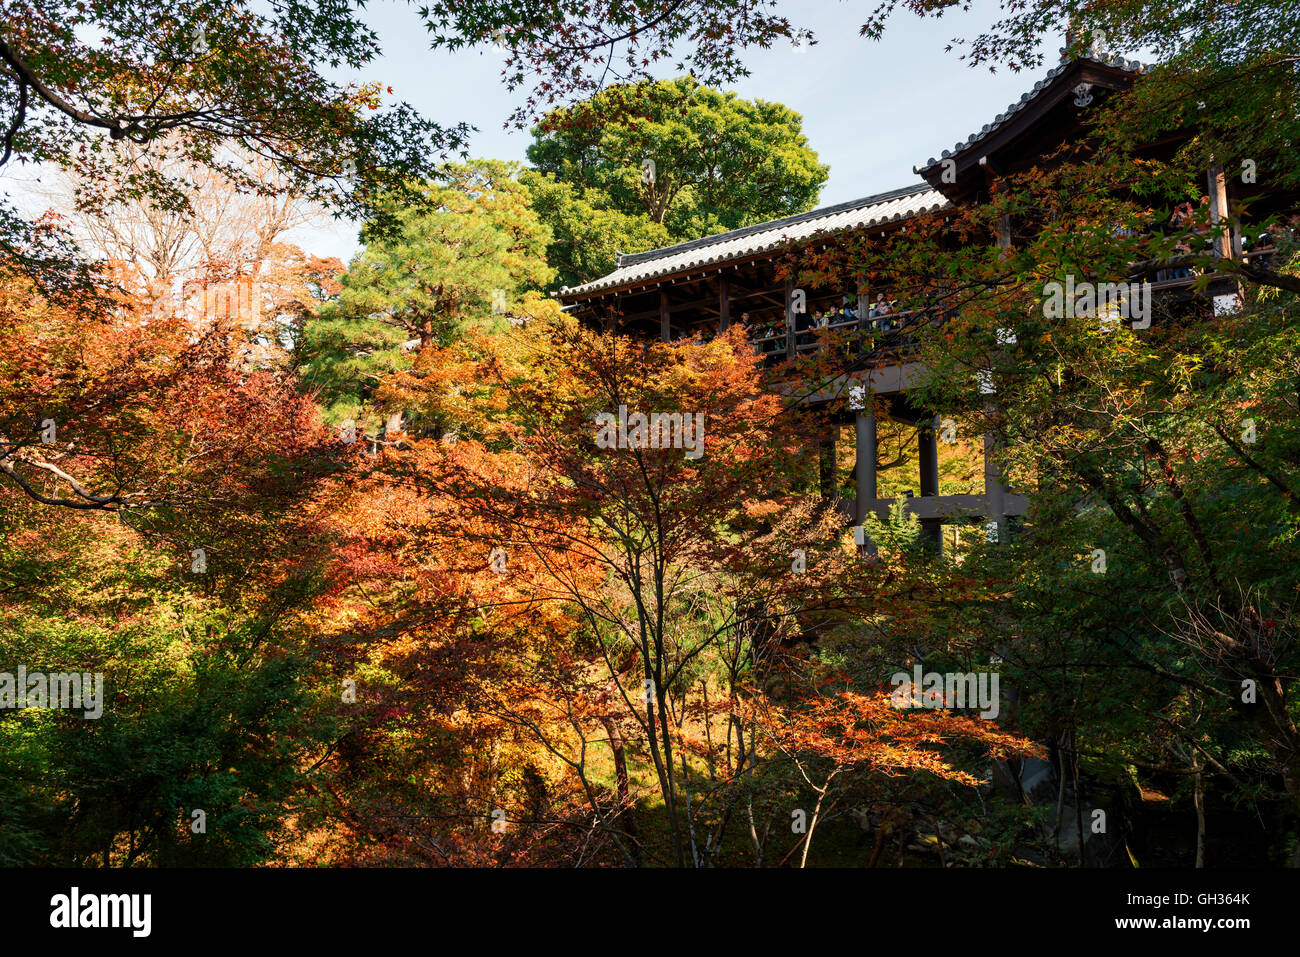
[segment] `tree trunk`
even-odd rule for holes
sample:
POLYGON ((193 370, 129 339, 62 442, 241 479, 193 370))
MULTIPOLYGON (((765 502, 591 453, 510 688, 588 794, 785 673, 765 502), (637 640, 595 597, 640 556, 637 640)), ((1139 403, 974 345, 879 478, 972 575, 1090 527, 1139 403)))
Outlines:
POLYGON ((627 768, 624 742, 617 724, 612 717, 606 716, 601 719, 609 740, 615 766, 616 791, 619 808, 615 821, 622 825, 630 840, 632 854, 638 868, 642 864, 641 851, 637 836, 635 811, 630 799, 629 779, 627 768))
POLYGON ((1197 836, 1195 868, 1204 868, 1206 826, 1204 806, 1203 777, 1199 765, 1193 765, 1196 769, 1194 777, 1194 803, 1197 819, 1197 836))

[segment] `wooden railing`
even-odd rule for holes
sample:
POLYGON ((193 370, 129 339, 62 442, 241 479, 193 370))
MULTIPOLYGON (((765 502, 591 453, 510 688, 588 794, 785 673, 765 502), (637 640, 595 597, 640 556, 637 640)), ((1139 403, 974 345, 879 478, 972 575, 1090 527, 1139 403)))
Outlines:
MULTIPOLYGON (((863 354, 886 350, 904 352, 916 345, 911 333, 920 323, 928 321, 936 314, 930 310, 903 310, 882 315, 841 319, 824 325, 795 330, 785 329, 766 335, 752 337, 750 341, 757 352, 774 365, 792 356, 819 352, 827 348, 844 348, 863 354), (829 338, 818 335, 824 330, 830 333, 829 338), (794 348, 790 348, 791 336, 794 340, 794 348)), ((1163 267, 1152 265, 1152 274, 1161 277, 1150 282, 1154 290, 1174 289, 1193 285, 1199 276, 1186 267, 1163 267), (1177 276, 1167 274, 1179 270, 1177 276)), ((1247 251, 1242 254, 1249 263, 1269 267, 1276 253, 1276 247, 1270 246, 1247 251)), ((1229 273, 1211 273, 1212 278, 1229 278, 1229 273)))
POLYGON ((840 319, 826 324, 795 330, 784 330, 750 339, 756 351, 771 362, 778 362, 794 354, 807 354, 823 351, 828 345, 832 348, 844 347, 861 352, 870 352, 880 348, 901 349, 911 345, 913 339, 906 334, 929 315, 925 310, 904 310, 873 317, 840 319), (791 337, 795 341, 790 349, 791 337))
MULTIPOLYGON (((1154 291, 1193 286, 1206 271, 1186 266, 1162 266, 1157 263, 1151 265, 1147 271, 1153 277, 1149 280, 1154 291)), ((1277 250, 1275 246, 1270 246, 1243 251, 1242 256, 1247 263, 1270 269, 1277 250)), ((1211 280, 1231 279, 1231 273, 1212 270, 1209 274, 1211 280)))

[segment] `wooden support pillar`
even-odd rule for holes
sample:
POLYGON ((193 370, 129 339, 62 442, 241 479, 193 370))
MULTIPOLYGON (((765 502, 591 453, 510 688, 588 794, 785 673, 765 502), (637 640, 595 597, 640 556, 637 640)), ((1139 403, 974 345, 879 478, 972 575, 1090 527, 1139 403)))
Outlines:
POLYGON ((728 276, 719 273, 719 310, 720 314, 719 331, 724 332, 730 327, 730 294, 728 276))
POLYGON ((857 496, 855 515, 857 524, 861 524, 869 509, 873 506, 877 496, 877 446, 876 423, 873 404, 870 400, 866 408, 856 413, 855 426, 856 438, 855 461, 856 492, 857 496))
POLYGON ((785 280, 784 295, 786 323, 786 350, 787 358, 791 358, 796 354, 795 317, 793 306, 794 281, 792 277, 785 280))
MULTIPOLYGON (((874 505, 877 495, 877 445, 876 422, 874 412, 874 396, 869 395, 865 409, 857 411, 855 421, 856 443, 855 453, 856 503, 855 511, 856 525, 862 525, 865 517, 874 505)), ((875 544, 865 540, 865 531, 860 553, 866 556, 869 563, 877 560, 877 550, 875 544)))
POLYGON ((939 494, 937 438, 937 416, 922 422, 918 433, 920 474, 919 479, 921 496, 934 496, 939 494))
MULTIPOLYGON (((1215 165, 1207 172, 1207 181, 1209 200, 1211 225, 1217 226, 1226 220, 1231 221, 1224 169, 1221 165, 1215 165)), ((1231 258, 1233 254, 1233 245, 1232 234, 1230 230, 1215 241, 1215 254, 1223 258, 1231 258)))
POLYGON ((669 342, 671 338, 671 315, 668 295, 666 290, 661 286, 659 291, 660 303, 659 307, 660 315, 660 331, 661 341, 665 342, 669 342))
MULTIPOLYGON (((937 416, 922 421, 918 434, 919 452, 919 484, 921 497, 937 496, 939 492, 938 452, 937 447, 937 416)), ((942 522, 937 519, 922 519, 922 535, 936 548, 941 548, 942 522)))
POLYGON ((828 425, 824 431, 819 441, 819 487, 820 495, 823 500, 829 500, 836 495, 838 488, 836 469, 837 460, 836 456, 837 436, 838 429, 833 425, 828 425))
MULTIPOLYGON (((997 446, 997 437, 989 431, 984 438, 984 456, 985 494, 989 503, 988 521, 996 521, 998 530, 998 543, 1005 543, 1007 534, 1007 524, 1004 502, 1006 491, 1001 482, 999 470, 994 457, 997 446)), ((985 411, 992 414, 993 406, 988 404, 985 411)))

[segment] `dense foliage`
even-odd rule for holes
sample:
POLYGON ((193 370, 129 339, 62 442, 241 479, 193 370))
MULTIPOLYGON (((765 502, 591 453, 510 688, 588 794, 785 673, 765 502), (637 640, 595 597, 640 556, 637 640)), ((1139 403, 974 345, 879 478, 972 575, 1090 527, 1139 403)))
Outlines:
MULTIPOLYGON (((1206 167, 1248 161, 1276 196, 1295 187, 1295 4, 1017 2, 967 49, 973 62, 1033 66, 1038 37, 1068 16, 1076 43, 1154 47, 1160 58, 1128 93, 1099 102, 1088 140, 1024 175, 999 178, 988 201, 917 220, 886 246, 864 237, 781 258, 802 285, 841 288, 865 278, 933 317, 914 332, 928 375, 910 400, 955 423, 942 480, 963 487, 976 480, 984 435, 1010 487, 1032 493, 1030 513, 994 543, 977 527, 941 556, 903 511, 868 519, 858 548, 833 492, 817 496, 817 424, 778 388, 738 324, 703 341, 645 342, 583 328, 543 291, 608 271, 617 254, 809 209, 827 177, 792 111, 720 90, 743 72, 744 50, 796 34, 769 2, 436 3, 420 9, 434 48, 502 43, 507 83, 533 90, 517 121, 535 127, 530 169, 491 160, 448 161, 464 135, 382 103, 381 88, 338 88, 319 67, 373 60, 376 40, 349 5, 129 2, 1 3, 0 108, 8 117, 1 163, 42 160, 70 175, 75 216, 29 220, 0 209, 0 865, 315 864, 726 866, 1300 862, 1300 739, 1296 711, 1300 424, 1299 251, 1281 215, 1255 217, 1278 245, 1270 262, 1220 257, 1213 242, 1229 227, 1200 210, 1170 222, 1175 204, 1201 197, 1206 167), (1051 281, 1128 281, 1157 260, 1199 270, 1197 295, 1154 310, 1149 328, 1043 307, 1051 281), (279 241, 299 202, 363 215, 365 247, 345 269, 279 241), (16 672, 103 676, 98 705, 14 708, 3 683, 16 672), (260 318, 158 306, 173 279, 206 287, 256 279, 269 287, 260 318), (917 668, 991 682, 999 709, 896 697, 894 674, 917 668), (691 49, 674 81, 652 79, 680 41, 691 49), (141 235, 118 229, 124 209, 155 216, 141 235), (1048 799, 1021 786, 1034 767, 1053 783, 1048 799), (1205 293, 1228 288, 1233 308, 1212 309, 1205 293), (1172 831, 1150 824, 1151 806, 1170 809, 1172 831), (169 257, 171 236, 200 251, 169 257)), ((890 427, 879 404, 883 492, 916 463, 916 431, 890 427)), ((797 370, 817 380, 846 371, 844 350, 828 350, 797 370)), ((914 0, 902 6, 926 17, 952 4, 914 0)), ((880 37, 892 0, 862 27, 880 37)))

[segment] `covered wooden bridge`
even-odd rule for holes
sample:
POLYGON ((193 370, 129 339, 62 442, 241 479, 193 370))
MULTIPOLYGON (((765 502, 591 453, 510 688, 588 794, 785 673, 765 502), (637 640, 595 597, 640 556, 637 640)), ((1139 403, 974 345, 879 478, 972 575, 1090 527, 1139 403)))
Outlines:
MULTIPOLYGON (((847 504, 846 519, 860 524, 869 509, 885 516, 895 500, 878 496, 878 446, 873 405, 886 402, 891 417, 918 426, 919 494, 903 502, 936 543, 943 523, 983 517, 990 536, 1004 539, 1009 522, 1027 511, 1027 498, 1003 486, 994 457, 995 436, 985 436, 983 494, 939 495, 938 418, 933 411, 915 407, 908 395, 926 372, 908 349, 907 327, 918 316, 897 305, 873 302, 869 288, 798 289, 791 278, 782 278, 778 261, 792 250, 813 249, 851 237, 888 244, 893 233, 918 217, 938 215, 958 205, 986 202, 996 178, 1027 168, 1082 132, 1083 113, 1112 91, 1125 88, 1144 67, 1133 60, 1084 57, 1060 65, 983 129, 914 170, 920 181, 889 191, 661 249, 621 256, 613 273, 558 294, 570 311, 595 328, 670 342, 698 334, 705 338, 741 320, 749 327, 756 348, 770 365, 821 348, 825 329, 840 343, 870 342, 871 360, 849 365, 850 371, 802 398, 821 412, 825 428, 809 442, 819 447, 823 490, 832 482, 835 439, 842 425, 853 422, 856 500, 847 504)), ((1240 188, 1219 169, 1206 173, 1212 219, 1232 218, 1232 201, 1240 188)), ((1168 292, 1190 293, 1193 277, 1165 271, 1153 284, 1168 292)), ((1000 246, 1012 243, 1012 224, 1003 221, 995 240, 1000 246)), ((1223 248, 1222 255, 1242 254, 1239 231, 1223 248)), ((1234 290, 1228 282, 1218 292, 1234 290)))

